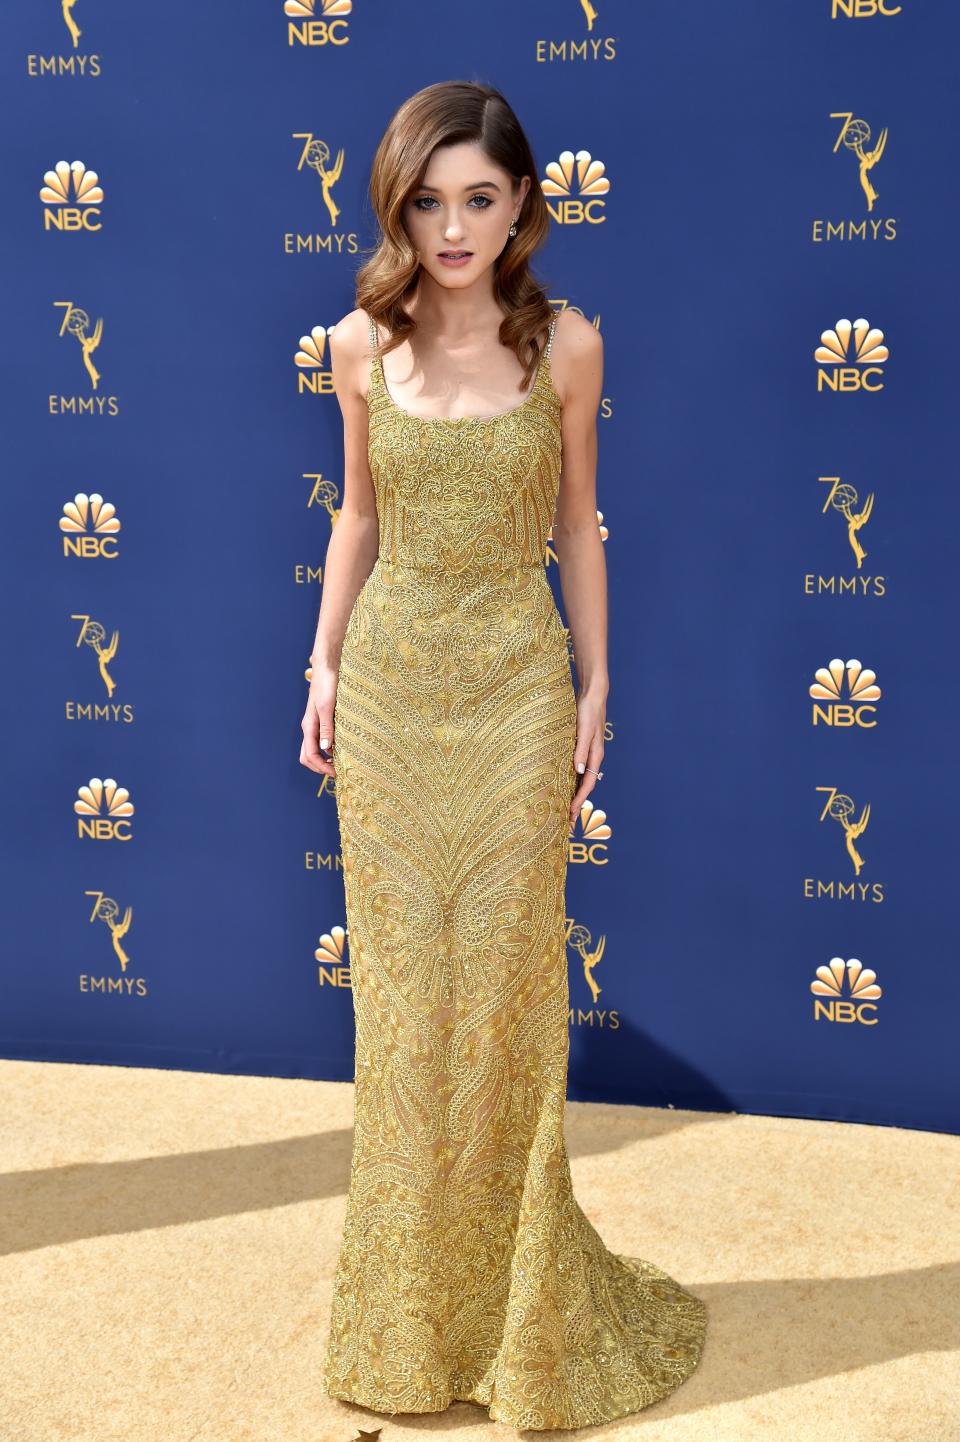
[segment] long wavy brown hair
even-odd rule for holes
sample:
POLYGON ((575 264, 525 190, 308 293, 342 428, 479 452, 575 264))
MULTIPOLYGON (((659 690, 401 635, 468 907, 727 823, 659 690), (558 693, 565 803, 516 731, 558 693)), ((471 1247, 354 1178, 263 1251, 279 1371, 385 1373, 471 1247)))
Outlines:
POLYGON ((509 174, 517 185, 522 175, 529 175, 531 184, 518 217, 517 232, 494 263, 494 295, 505 315, 499 327, 499 341, 514 350, 524 370, 520 390, 528 388, 540 354, 540 344, 553 313, 543 287, 530 271, 530 256, 543 245, 549 231, 549 218, 530 144, 511 106, 497 89, 471 80, 432 83, 405 100, 392 117, 376 151, 371 169, 370 198, 382 237, 356 275, 355 302, 387 330, 389 338, 377 348, 380 356, 397 347, 417 328, 403 303, 416 286, 420 265, 402 220, 403 206, 422 181, 432 152, 440 146, 476 141, 493 162, 509 174))

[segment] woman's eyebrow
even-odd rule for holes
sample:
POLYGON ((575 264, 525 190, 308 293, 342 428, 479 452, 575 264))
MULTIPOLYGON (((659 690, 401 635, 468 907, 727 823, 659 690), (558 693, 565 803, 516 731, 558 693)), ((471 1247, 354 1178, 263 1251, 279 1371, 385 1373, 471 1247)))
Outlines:
MULTIPOLYGON (((491 188, 498 191, 501 189, 495 182, 487 180, 467 185, 463 187, 463 191, 485 188, 491 188)), ((418 188, 424 190, 428 190, 438 192, 440 188, 422 184, 418 188)))

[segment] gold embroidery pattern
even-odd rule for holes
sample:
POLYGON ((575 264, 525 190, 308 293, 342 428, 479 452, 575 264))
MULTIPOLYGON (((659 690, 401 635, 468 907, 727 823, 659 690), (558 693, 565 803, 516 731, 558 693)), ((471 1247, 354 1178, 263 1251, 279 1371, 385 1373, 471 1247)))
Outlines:
POLYGON ((549 376, 554 320, 527 398, 517 407, 490 417, 418 418, 393 403, 376 358, 368 392, 370 461, 380 517, 380 552, 351 612, 342 650, 335 714, 336 790, 356 1031, 354 1141, 345 1223, 334 1283, 324 1381, 328 1394, 384 1413, 440 1411, 457 1399, 485 1404, 491 1418, 522 1429, 575 1428, 637 1411, 676 1389, 698 1364, 705 1331, 705 1305, 655 1264, 609 1252, 573 1196, 563 1125, 569 1046, 564 894, 577 711, 565 633, 542 563, 560 481, 561 403, 549 376))

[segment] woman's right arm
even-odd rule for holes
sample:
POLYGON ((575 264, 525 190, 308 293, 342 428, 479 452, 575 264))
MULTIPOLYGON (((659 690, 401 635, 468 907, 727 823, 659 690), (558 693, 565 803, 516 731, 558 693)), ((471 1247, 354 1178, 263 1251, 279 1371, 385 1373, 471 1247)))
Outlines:
POLYGON ((369 324, 365 311, 356 308, 339 322, 328 336, 333 381, 343 417, 344 459, 342 504, 331 531, 324 564, 321 603, 311 658, 312 678, 302 728, 304 737, 300 758, 302 764, 319 773, 336 777, 334 764, 320 753, 331 748, 334 742, 334 711, 342 643, 353 605, 375 562, 379 546, 379 526, 375 492, 367 458, 368 424, 366 393, 360 388, 361 377, 366 385, 369 374, 368 340, 369 324))

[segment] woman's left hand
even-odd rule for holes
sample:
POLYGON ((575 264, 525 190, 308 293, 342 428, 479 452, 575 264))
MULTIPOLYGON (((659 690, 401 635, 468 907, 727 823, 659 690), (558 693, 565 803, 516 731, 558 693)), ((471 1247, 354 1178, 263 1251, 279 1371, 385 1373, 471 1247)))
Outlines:
POLYGON ((578 774, 579 784, 570 805, 570 827, 575 824, 583 803, 598 779, 595 773, 600 771, 604 752, 606 696, 587 692, 580 695, 577 700, 577 737, 573 760, 574 767, 578 774))

